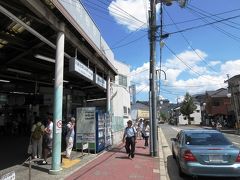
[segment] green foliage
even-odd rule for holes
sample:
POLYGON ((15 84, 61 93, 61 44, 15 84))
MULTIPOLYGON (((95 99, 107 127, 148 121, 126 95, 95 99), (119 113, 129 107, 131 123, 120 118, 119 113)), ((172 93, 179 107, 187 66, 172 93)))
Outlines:
POLYGON ((166 121, 167 117, 165 113, 161 112, 160 115, 161 119, 165 121, 166 121))
POLYGON ((188 120, 188 124, 191 124, 191 119, 190 115, 197 109, 197 106, 194 104, 192 96, 188 93, 185 93, 187 94, 185 95, 183 103, 181 104, 180 111, 183 115, 187 117, 188 120))

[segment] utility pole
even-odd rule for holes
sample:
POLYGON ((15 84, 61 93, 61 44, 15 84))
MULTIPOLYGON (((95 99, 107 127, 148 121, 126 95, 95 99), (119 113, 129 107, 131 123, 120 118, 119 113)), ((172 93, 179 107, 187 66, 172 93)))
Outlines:
POLYGON ((150 108, 151 120, 150 118, 151 124, 151 138, 152 142, 151 143, 151 147, 152 149, 150 150, 151 156, 157 157, 158 155, 157 130, 156 111, 156 1, 154 0, 150 0, 149 29, 150 50, 150 94, 149 98, 150 104, 150 108))
POLYGON ((227 75, 228 81, 227 79, 228 84, 231 94, 231 99, 233 106, 235 114, 236 120, 236 134, 240 134, 240 130, 239 128, 240 124, 239 119, 240 121, 239 110, 238 111, 239 104, 237 98, 238 98, 236 94, 237 92, 237 87, 240 87, 236 84, 236 80, 233 76, 230 80, 229 75, 228 73, 227 75))

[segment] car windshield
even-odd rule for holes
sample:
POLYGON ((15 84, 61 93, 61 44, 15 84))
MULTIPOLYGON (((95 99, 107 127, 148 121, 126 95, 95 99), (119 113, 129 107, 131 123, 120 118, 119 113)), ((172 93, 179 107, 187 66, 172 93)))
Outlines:
POLYGON ((185 135, 185 144, 190 145, 231 145, 231 143, 223 134, 219 133, 190 133, 190 132, 185 135))

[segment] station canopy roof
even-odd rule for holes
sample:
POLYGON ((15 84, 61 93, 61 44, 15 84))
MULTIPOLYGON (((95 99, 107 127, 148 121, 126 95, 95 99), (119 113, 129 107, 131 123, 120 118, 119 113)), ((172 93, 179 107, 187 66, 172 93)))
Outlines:
MULTIPOLYGON (((54 61, 56 54, 56 49, 51 47, 27 29, 7 15, 3 11, 5 10, 27 25, 42 36, 55 45, 58 33, 57 27, 47 21, 45 17, 41 17, 41 13, 35 11, 28 6, 29 1, 11 0, 10 1, 0 0, 0 80, 1 92, 19 91, 32 92, 36 92, 36 87, 43 86, 50 87, 54 87, 55 67, 54 61), (3 80, 11 81, 7 83, 3 83, 3 80)), ((107 72, 110 72, 111 80, 116 75, 116 71, 110 66, 98 55, 96 51, 78 31, 72 26, 52 3, 48 0, 34 1, 43 6, 50 13, 48 18, 50 19, 54 17, 65 24, 68 32, 72 33, 65 37, 65 54, 75 58, 77 53, 77 58, 83 63, 106 80, 107 72), (84 48, 88 50, 89 57, 85 57, 83 50, 84 48), (76 41, 79 47, 84 47, 83 49, 76 47, 76 41), (73 39, 75 40, 75 44, 73 43, 73 39)), ((64 88, 80 90, 86 93, 89 98, 101 98, 106 96, 105 90, 93 83, 93 82, 75 75, 69 72, 69 58, 64 57, 64 88)))

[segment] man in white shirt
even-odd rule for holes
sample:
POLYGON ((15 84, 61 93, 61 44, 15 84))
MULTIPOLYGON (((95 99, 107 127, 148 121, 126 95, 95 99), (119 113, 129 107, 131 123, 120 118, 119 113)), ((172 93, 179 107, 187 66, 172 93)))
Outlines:
POLYGON ((125 143, 126 153, 127 153, 129 158, 134 158, 135 148, 136 135, 137 131, 136 130, 132 125, 132 121, 130 119, 127 123, 127 127, 125 129, 123 137, 123 141, 124 143, 126 137, 126 145, 125 143))

